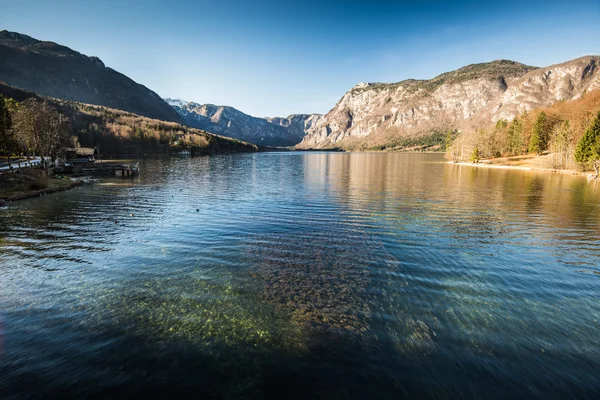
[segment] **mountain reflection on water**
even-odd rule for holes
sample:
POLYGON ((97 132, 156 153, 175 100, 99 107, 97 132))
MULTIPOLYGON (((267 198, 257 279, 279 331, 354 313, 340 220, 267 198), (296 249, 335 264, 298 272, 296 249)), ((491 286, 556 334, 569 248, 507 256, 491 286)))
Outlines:
POLYGON ((439 154, 291 153, 229 155, 199 158, 142 160, 140 177, 130 180, 107 179, 95 185, 12 204, 0 210, 0 321, 3 333, 0 361, 0 398, 179 396, 226 398, 422 398, 595 397, 600 393, 600 262, 600 184, 561 174, 485 169, 446 164, 439 154))

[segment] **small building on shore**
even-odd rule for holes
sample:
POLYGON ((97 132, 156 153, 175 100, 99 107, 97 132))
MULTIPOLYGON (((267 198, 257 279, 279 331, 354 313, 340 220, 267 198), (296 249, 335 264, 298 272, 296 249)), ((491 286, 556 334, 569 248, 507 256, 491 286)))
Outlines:
POLYGON ((79 148, 63 148, 64 158, 66 163, 75 164, 81 164, 92 163, 96 161, 98 154, 97 148, 77 147, 79 148))

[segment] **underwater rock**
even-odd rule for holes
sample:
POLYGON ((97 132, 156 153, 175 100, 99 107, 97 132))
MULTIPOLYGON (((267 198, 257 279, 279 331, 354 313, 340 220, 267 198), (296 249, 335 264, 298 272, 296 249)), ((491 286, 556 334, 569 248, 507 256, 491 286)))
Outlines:
POLYGON ((331 224, 326 231, 314 232, 297 232, 280 236, 279 242, 274 242, 272 238, 254 239, 260 246, 252 245, 248 246, 250 256, 256 261, 249 274, 256 282, 263 299, 273 304, 281 311, 289 314, 294 323, 303 325, 306 330, 321 334, 331 334, 346 333, 363 334, 369 330, 369 316, 376 300, 372 291, 368 290, 371 285, 376 284, 371 278, 372 264, 385 262, 393 258, 384 251, 382 244, 365 233, 352 232, 361 238, 349 237, 340 234, 345 228, 331 224))

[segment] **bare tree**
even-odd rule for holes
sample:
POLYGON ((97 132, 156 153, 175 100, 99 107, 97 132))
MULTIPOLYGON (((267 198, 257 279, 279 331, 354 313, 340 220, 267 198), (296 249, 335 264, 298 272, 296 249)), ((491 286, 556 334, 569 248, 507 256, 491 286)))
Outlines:
POLYGON ((47 102, 34 99, 28 99, 19 108, 16 121, 19 142, 27 152, 32 151, 40 156, 42 164, 48 169, 47 157, 54 161, 58 155, 63 145, 69 140, 70 126, 68 119, 53 108, 47 102))
POLYGON ((47 129, 44 136, 41 141, 43 154, 51 158, 52 163, 54 163, 60 152, 62 147, 70 140, 70 126, 68 118, 51 108, 47 110, 46 115, 47 129))
POLYGON ((39 105, 39 101, 34 99, 29 99, 21 103, 18 112, 14 115, 15 129, 16 134, 15 137, 23 154, 26 154, 28 159, 30 155, 33 155, 37 150, 37 144, 35 131, 42 128, 37 126, 38 124, 37 112, 39 105))
POLYGON ((550 144, 550 148, 552 152, 552 168, 563 169, 568 167, 573 152, 572 143, 573 132, 570 126, 570 122, 568 120, 559 125, 556 125, 553 131, 550 144))

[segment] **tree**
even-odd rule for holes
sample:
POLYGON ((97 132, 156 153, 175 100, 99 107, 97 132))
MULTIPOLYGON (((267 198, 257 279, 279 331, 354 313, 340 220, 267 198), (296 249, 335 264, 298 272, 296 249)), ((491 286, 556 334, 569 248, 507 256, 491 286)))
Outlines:
POLYGON ((46 154, 46 156, 50 157, 53 163, 54 163, 64 145, 69 142, 70 136, 70 124, 68 118, 54 109, 52 108, 47 108, 44 115, 47 119, 47 130, 41 139, 41 154, 46 154))
POLYGON ((42 128, 37 126, 38 124, 38 119, 36 115, 38 109, 39 101, 35 99, 28 99, 22 103, 14 118, 16 133, 17 133, 16 138, 23 152, 27 154, 28 157, 37 151, 36 135, 35 131, 42 128))
POLYGON ((481 157, 488 158, 500 157, 501 155, 503 144, 502 146, 505 126, 506 128, 506 120, 499 120, 493 129, 480 129, 478 135, 478 147, 481 157))
POLYGON ((444 150, 448 150, 451 148, 453 140, 454 140, 454 131, 450 130, 446 133, 444 147, 444 150))
POLYGON ((47 168, 46 157, 54 161, 58 155, 62 146, 69 140, 70 126, 68 119, 53 108, 47 102, 34 99, 29 99, 22 103, 17 114, 17 121, 18 140, 28 153, 31 152, 37 153, 40 157, 43 165, 47 168))
POLYGON ((596 173, 597 178, 600 174, 600 111, 598 114, 588 127, 577 145, 575 153, 575 160, 584 166, 592 166, 596 173))
POLYGON ((12 169, 11 160, 11 156, 14 151, 16 147, 16 142, 12 128, 13 122, 11 113, 9 108, 9 104, 4 97, 0 93, 0 150, 3 150, 6 155, 9 168, 12 169))
POLYGON ((538 116, 534 125, 529 144, 529 152, 535 153, 539 156, 547 149, 548 145, 548 124, 547 117, 545 112, 541 112, 538 116))
POLYGON ((515 155, 521 153, 523 145, 523 141, 522 134, 523 129, 521 120, 517 116, 513 119, 508 128, 507 137, 507 151, 509 155, 515 155))
POLYGON ((573 133, 572 129, 571 129, 569 120, 567 120, 553 130, 553 136, 551 142, 551 149, 553 153, 553 167, 561 169, 566 168, 569 163, 569 158, 572 153, 571 149, 572 149, 571 145, 573 133))
POLYGON ((470 159, 473 163, 478 163, 480 159, 480 154, 479 147, 476 145, 474 148, 472 153, 470 159))
POLYGON ((462 132, 459 134, 457 130, 456 137, 451 140, 448 135, 446 139, 447 140, 446 151, 449 157, 452 161, 456 163, 456 162, 463 161, 464 145, 465 137, 466 133, 462 132))

